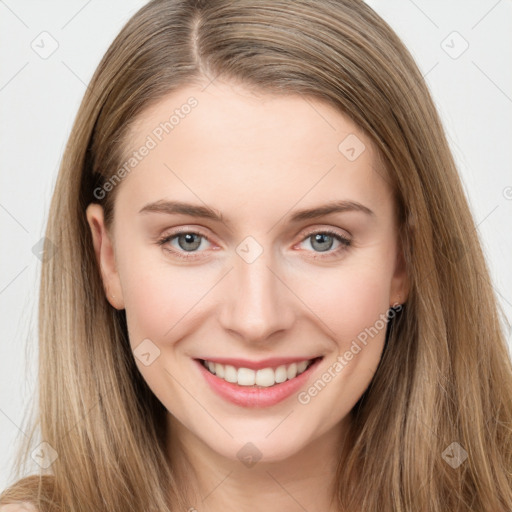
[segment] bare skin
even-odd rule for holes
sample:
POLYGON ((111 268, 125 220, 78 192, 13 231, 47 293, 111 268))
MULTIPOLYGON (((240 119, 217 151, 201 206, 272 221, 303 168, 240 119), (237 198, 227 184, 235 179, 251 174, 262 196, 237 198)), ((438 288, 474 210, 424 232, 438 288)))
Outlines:
POLYGON ((169 454, 189 488, 190 508, 199 511, 333 511, 333 476, 350 420, 349 413, 370 383, 383 352, 386 328, 382 328, 355 352, 353 342, 367 327, 376 326, 392 305, 407 300, 408 285, 398 240, 393 200, 385 171, 370 140, 347 118, 320 100, 293 95, 281 96, 254 93, 230 83, 215 81, 205 89, 194 85, 175 92, 142 114, 130 134, 131 151, 141 147, 163 120, 193 96, 198 102, 141 160, 118 186, 112 231, 106 231, 101 206, 92 203, 86 211, 110 304, 126 311, 131 346, 134 350, 145 340, 161 352, 147 367, 136 357, 137 366, 151 389, 169 412, 167 425, 170 431, 169 454), (268 407, 252 408, 231 403, 213 391, 198 369, 195 358, 236 357, 253 361, 283 356, 324 357, 298 393, 268 407), (140 212, 147 204, 173 200, 209 207, 221 214, 223 221, 181 213, 140 212), (336 201, 357 202, 373 212, 352 208, 292 222, 291 216, 299 210, 314 208, 336 201), (243 446, 255 446, 260 459, 250 467, 237 455, 243 446), (329 380, 318 392, 308 391, 318 379, 329 380), (352 351, 339 370, 339 358, 352 351), (258 255, 249 263, 241 254, 258 255), (175 235, 160 246, 158 240, 175 235))

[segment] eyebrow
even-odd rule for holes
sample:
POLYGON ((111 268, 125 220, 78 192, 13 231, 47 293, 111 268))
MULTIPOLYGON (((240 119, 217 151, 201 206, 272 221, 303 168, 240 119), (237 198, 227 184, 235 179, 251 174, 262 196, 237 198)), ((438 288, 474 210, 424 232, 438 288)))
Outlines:
MULTIPOLYGON (((146 204, 138 213, 146 213, 180 214, 209 219, 219 222, 226 223, 226 220, 221 213, 214 209, 209 207, 178 201, 159 200, 155 202, 146 204)), ((370 216, 375 216, 375 213, 369 208, 358 202, 346 200, 338 200, 314 208, 304 209, 294 212, 290 218, 290 222, 297 222, 316 218, 328 215, 328 214, 354 211, 363 213, 370 216)))

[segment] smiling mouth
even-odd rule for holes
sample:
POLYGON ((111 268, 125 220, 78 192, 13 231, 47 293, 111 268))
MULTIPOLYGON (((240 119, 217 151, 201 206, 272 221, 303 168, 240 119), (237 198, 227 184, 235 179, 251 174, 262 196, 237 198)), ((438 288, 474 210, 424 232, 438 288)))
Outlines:
POLYGON ((201 363, 210 373, 227 382, 241 386, 257 388, 268 388, 295 378, 306 371, 308 368, 318 360, 322 359, 322 356, 311 359, 292 363, 275 367, 269 367, 256 370, 248 368, 222 364, 202 359, 198 359, 201 363))

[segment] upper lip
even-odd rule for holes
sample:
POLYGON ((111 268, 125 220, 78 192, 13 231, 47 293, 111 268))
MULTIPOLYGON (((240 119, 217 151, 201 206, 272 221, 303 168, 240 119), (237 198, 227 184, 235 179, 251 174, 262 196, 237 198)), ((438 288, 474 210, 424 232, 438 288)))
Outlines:
POLYGON ((230 365, 239 368, 246 368, 256 370, 264 368, 275 368, 283 365, 287 365, 303 361, 308 361, 323 356, 315 356, 309 357, 292 357, 270 358, 258 361, 254 361, 238 358, 202 358, 204 360, 225 365, 230 365))

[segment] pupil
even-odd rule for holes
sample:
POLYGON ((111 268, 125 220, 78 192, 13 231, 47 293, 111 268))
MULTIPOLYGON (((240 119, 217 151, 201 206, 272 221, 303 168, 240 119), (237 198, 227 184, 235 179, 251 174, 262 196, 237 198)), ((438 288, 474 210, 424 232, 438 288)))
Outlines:
POLYGON ((180 247, 185 250, 194 250, 198 248, 201 242, 198 235, 191 233, 187 233, 189 234, 182 235, 178 238, 178 242, 180 247), (184 243, 181 242, 184 240, 184 243))
POLYGON ((324 251, 329 250, 332 246, 333 242, 333 238, 331 235, 325 234, 317 234, 315 235, 314 236, 312 246, 320 251, 324 251), (315 247, 315 243, 319 243, 320 245, 316 247, 315 247), (326 241, 327 238, 327 243, 326 241))
MULTIPOLYGON (((194 250, 198 248, 200 244, 200 237, 196 234, 190 233, 184 234, 186 235, 181 235, 178 239, 180 247, 185 250, 194 250), (181 242, 184 240, 184 243, 181 242)), ((321 252, 328 250, 332 247, 333 243, 333 236, 326 234, 317 234, 313 236, 313 241, 312 246, 316 249, 321 252)))

